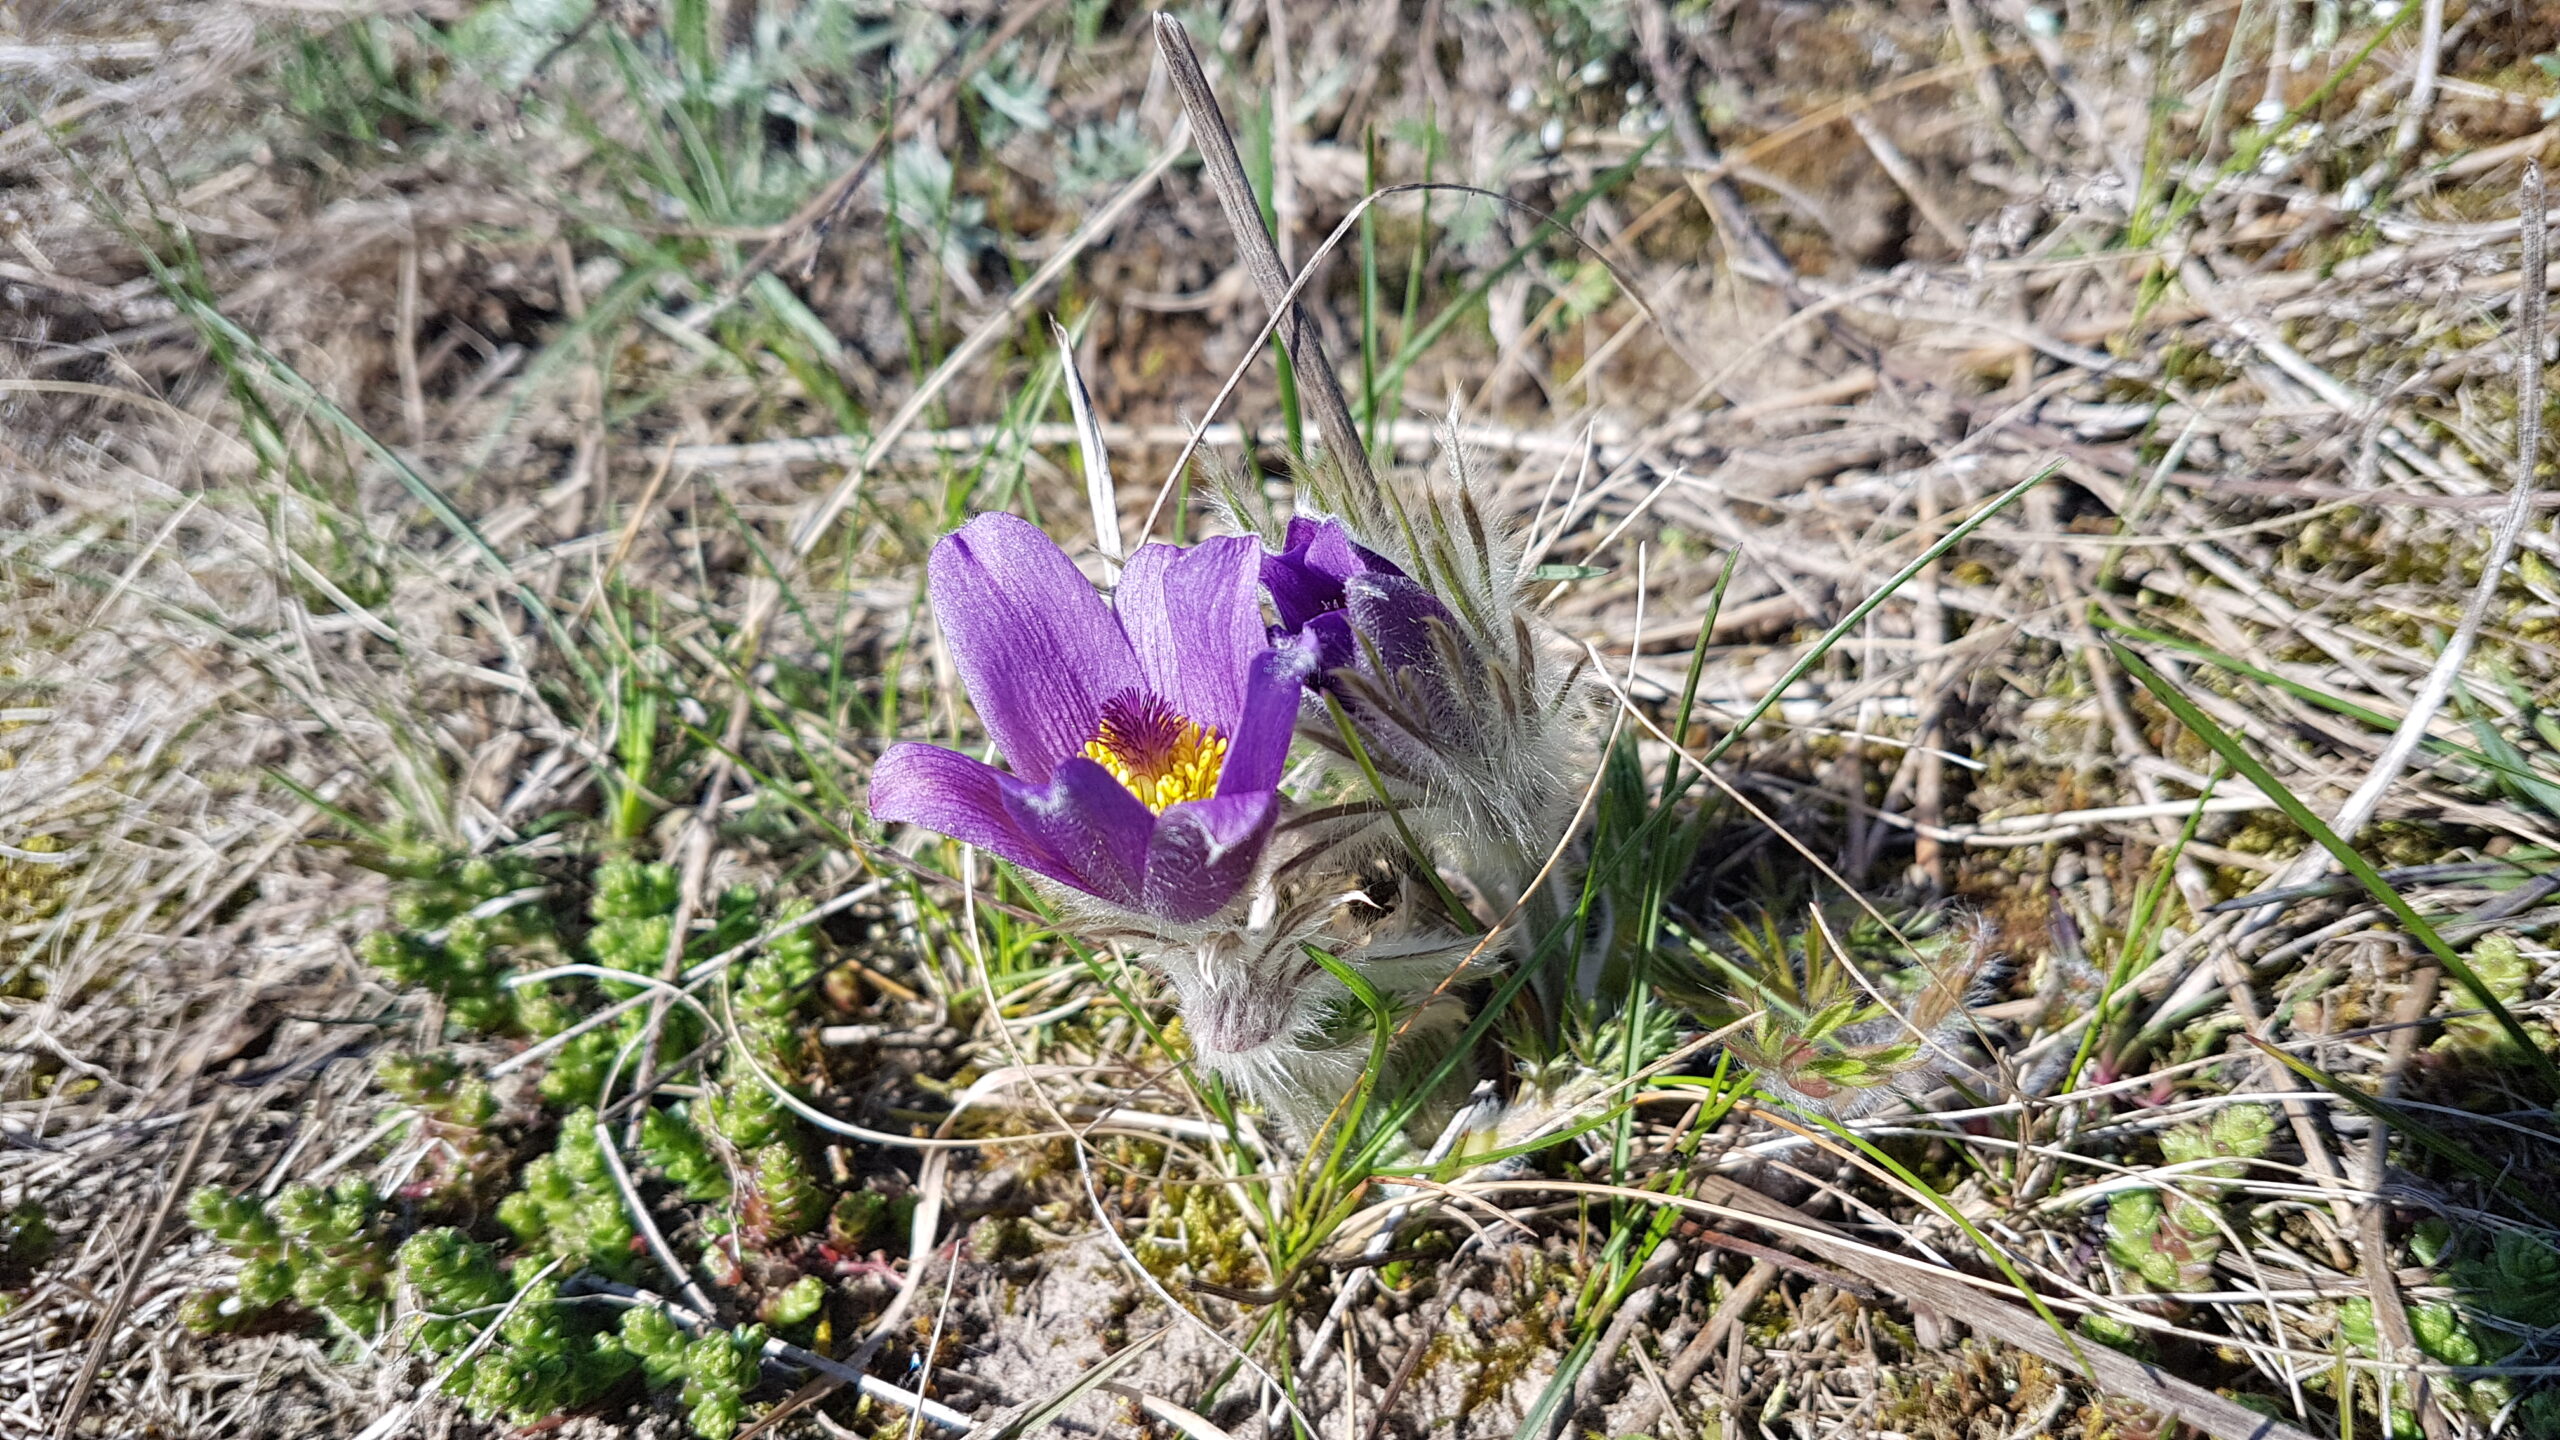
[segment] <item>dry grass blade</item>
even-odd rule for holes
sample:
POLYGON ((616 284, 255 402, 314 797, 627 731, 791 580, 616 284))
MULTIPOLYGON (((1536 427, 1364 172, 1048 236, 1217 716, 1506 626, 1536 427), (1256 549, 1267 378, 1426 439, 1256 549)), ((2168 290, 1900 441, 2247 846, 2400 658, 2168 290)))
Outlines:
MULTIPOLYGON (((2401 722, 2365 778, 2341 805, 2330 825, 2343 840, 2357 840, 2392 786, 2401 779, 2460 678, 2532 516, 2543 447, 2545 416, 2543 376, 2546 328, 2548 210, 2540 161, 2527 161, 2520 187, 2522 261, 2514 309, 2517 397, 2516 451, 2507 505, 2492 533, 2489 551, 2458 622, 2408 706, 2401 722)), ((2326 857, 2312 850, 2292 869, 2270 881, 2270 889, 2306 883, 2325 869, 2326 857)), ((2275 917, 2262 911, 2252 922, 2263 925, 2275 917)))
POLYGON ((1063 384, 1069 400, 1076 439, 1084 469, 1086 495, 1098 549, 1105 563, 1103 580, 1106 585, 1116 582, 1119 565, 1127 553, 1122 539, 1116 485, 1110 465, 1106 436, 1096 414, 1075 353, 1075 342, 1066 329, 1053 319, 1050 329, 1060 357, 1063 384))
POLYGON ((125 1267, 112 1298, 87 1346, 87 1354, 69 1390, 58 1406, 52 1432, 56 1440, 68 1440, 81 1420, 100 1369, 114 1343, 163 1238, 168 1221, 196 1169, 196 1165, 221 1110, 220 1104, 206 1102, 181 1154, 163 1184, 153 1208, 125 1258, 125 1267))
MULTIPOLYGON (((1709 1176, 1704 1187, 1722 1196, 1719 1202, 1625 1190, 1621 1197, 1764 1224, 1795 1244, 1854 1271, 1874 1266, 1879 1259, 1891 1262, 1882 1282, 1908 1300, 1931 1307, 1983 1333, 2066 1368, 2086 1367, 2102 1389, 2193 1425, 2216 1440, 2312 1440, 2308 1433, 2128 1356, 2097 1346, 2073 1347, 2036 1316, 1959 1275, 1842 1239, 1828 1226, 1744 1186, 1709 1176)), ((1472 1191, 1553 1188, 1604 1193, 1613 1187, 1524 1181, 1474 1185, 1472 1191)))
POLYGON ((1006 305, 984 319, 871 435, 869 444, 846 475, 797 521, 789 535, 789 550, 796 559, 809 556, 859 495, 872 472, 958 376, 1007 338, 1087 249, 1108 237, 1188 148, 1188 135, 1177 134, 1150 164, 1103 205, 1036 271, 1016 289, 1006 305))
POLYGON ((1278 333, 1324 439, 1329 460, 1355 482, 1351 494, 1368 495, 1376 483, 1348 403, 1316 329, 1292 294, 1293 279, 1271 238, 1229 129, 1185 28, 1172 14, 1158 14, 1154 21, 1157 48, 1180 95, 1210 182, 1217 195, 1237 251, 1265 303, 1278 320, 1278 333))

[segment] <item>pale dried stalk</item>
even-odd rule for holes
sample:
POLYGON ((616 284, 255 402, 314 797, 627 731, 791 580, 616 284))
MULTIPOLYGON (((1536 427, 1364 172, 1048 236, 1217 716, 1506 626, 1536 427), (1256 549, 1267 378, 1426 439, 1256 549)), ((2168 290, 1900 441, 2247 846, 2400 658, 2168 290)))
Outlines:
POLYGON ((1234 142, 1188 34, 1178 19, 1168 13, 1156 16, 1156 39, 1174 86, 1181 96, 1206 176, 1230 225, 1239 255, 1268 308, 1280 314, 1279 334, 1331 458, 1365 491, 1374 487, 1375 479, 1346 398, 1311 320, 1291 296, 1292 279, 1267 229, 1234 142))
MULTIPOLYGON (((2494 532, 2490 551, 2457 626, 2410 703, 2403 720, 2367 776, 2329 823, 2341 841, 2352 844, 2378 809, 2386 792, 2403 776, 2459 678, 2532 513, 2536 478, 2544 437, 2543 345, 2547 273, 2547 210, 2540 162, 2526 164, 2521 189, 2522 264, 2514 318, 2522 340, 2517 357, 2518 407, 2515 474, 2506 510, 2494 532)), ((2313 846, 2269 887, 2282 888, 2307 883, 2328 869, 2329 852, 2313 846)), ((2253 931, 2274 923, 2280 911, 2272 906, 2245 928, 2253 931)))

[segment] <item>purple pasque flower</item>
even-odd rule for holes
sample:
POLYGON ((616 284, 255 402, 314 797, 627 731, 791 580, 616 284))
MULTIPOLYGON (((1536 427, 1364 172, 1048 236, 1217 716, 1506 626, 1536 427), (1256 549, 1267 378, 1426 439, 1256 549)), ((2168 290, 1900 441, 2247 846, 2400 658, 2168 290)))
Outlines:
POLYGON ((1342 696, 1363 733, 1375 733, 1391 753, 1408 748, 1395 742, 1410 737, 1424 750, 1467 749, 1481 723, 1470 704, 1477 665, 1449 607, 1393 563, 1354 540, 1339 521, 1301 516, 1290 520, 1283 551, 1262 557, 1261 578, 1280 618, 1281 646, 1293 650, 1313 669, 1315 683, 1342 696))
POLYGON ((1304 664, 1271 646, 1258 601, 1260 544, 1249 537, 1216 538, 1188 548, 1145 545, 1129 558, 1110 606, 1046 534, 1012 514, 986 513, 940 540, 928 560, 929 598, 956 668, 1010 773, 949 750, 910 742, 892 747, 874 769, 870 806, 875 820, 921 824, 1127 911, 1186 925, 1221 911, 1249 879, 1278 814, 1278 787, 1299 706, 1304 664))
MULTIPOLYGON (((1283 622, 1279 646, 1298 655, 1319 689, 1337 702, 1390 799, 1448 862, 1458 863, 1487 894, 1505 887, 1492 871, 1528 873, 1549 848, 1574 798, 1587 714, 1580 668, 1548 654, 1519 593, 1517 556, 1478 520, 1462 489, 1453 505, 1422 506, 1414 523, 1422 580, 1357 541, 1355 531, 1334 519, 1293 518, 1280 552, 1263 556, 1261 577, 1283 622)), ((1316 747, 1349 758, 1331 725, 1311 712, 1306 733, 1316 747)))
POLYGON ((1356 662, 1359 653, 1349 617, 1347 588, 1352 581, 1370 575, 1403 578, 1404 572, 1375 552, 1355 542, 1339 521, 1300 515, 1289 520, 1282 552, 1262 556, 1260 574, 1280 621, 1279 627, 1307 651, 1321 674, 1356 662))

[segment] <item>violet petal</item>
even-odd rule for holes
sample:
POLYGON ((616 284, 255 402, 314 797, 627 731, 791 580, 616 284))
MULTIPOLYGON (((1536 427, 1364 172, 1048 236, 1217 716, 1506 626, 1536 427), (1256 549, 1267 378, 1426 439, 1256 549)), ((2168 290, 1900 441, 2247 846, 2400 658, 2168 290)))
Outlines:
POLYGON ((1317 616, 1344 605, 1344 584, 1354 576, 1368 574, 1403 575, 1401 571, 1381 556, 1355 543, 1338 521, 1298 515, 1289 522, 1282 553, 1263 556, 1259 573, 1285 629, 1299 630, 1317 616))
POLYGON ((1015 774, 1033 785, 1046 784, 1062 759, 1078 754, 1097 729, 1103 701, 1146 683, 1127 636, 1087 579, 1047 535, 1015 515, 990 511, 938 541, 927 565, 932 606, 958 671, 991 738, 1015 774))
POLYGON ((1350 625, 1361 643, 1360 667, 1391 699, 1390 714, 1356 714, 1364 729, 1390 719, 1426 748, 1468 749, 1480 735, 1477 707, 1467 703, 1467 674, 1454 674, 1445 643, 1464 649, 1466 643, 1445 606, 1419 584, 1400 576, 1361 576, 1346 585, 1350 625))
POLYGON ((1335 610, 1314 616, 1293 634, 1275 629, 1274 644, 1288 650, 1299 658, 1310 679, 1317 679, 1336 670, 1357 664, 1362 654, 1347 611, 1335 610))
POLYGON ((1375 648, 1379 661, 1390 671, 1421 669, 1436 673, 1445 667, 1432 632, 1433 622, 1454 629, 1453 617, 1444 605, 1424 587, 1401 575, 1370 575, 1353 578, 1344 588, 1352 628, 1375 648))
POLYGON ((916 824, 990 852, 1020 867, 1073 886, 1080 883, 1076 875, 1016 820, 1004 797, 1008 790, 1019 789, 1022 782, 969 756, 931 745, 904 742, 891 747, 874 766, 869 796, 870 813, 877 822, 916 824))
POLYGON ((1259 603, 1260 546, 1251 536, 1217 537, 1185 549, 1166 545, 1144 545, 1129 558, 1114 598, 1117 614, 1151 690, 1184 718, 1233 735, 1244 709, 1247 669, 1270 646, 1259 603))
POLYGON ((1268 650, 1252 664, 1241 711, 1220 775, 1216 793, 1220 798, 1275 789, 1284 770, 1312 661, 1301 647, 1268 650))
POLYGON ((1132 909, 1151 909, 1143 903, 1156 817, 1110 773, 1094 761, 1079 756, 1060 763, 1048 788, 1006 787, 1002 803, 1022 831, 1054 855, 1063 872, 1056 877, 1103 900, 1132 909))
POLYGON ((1171 806, 1159 820, 1147 852, 1142 909, 1184 924, 1204 919, 1222 909, 1250 879, 1277 812, 1277 794, 1270 790, 1257 790, 1171 806))

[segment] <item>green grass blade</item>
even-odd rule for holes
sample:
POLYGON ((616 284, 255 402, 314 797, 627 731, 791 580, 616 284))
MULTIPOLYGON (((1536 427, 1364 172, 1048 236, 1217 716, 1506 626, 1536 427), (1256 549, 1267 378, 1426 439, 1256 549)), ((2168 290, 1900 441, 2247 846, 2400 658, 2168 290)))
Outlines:
MULTIPOLYGON (((2396 728, 2397 721, 2384 713, 2231 657, 2191 639, 2127 625, 2098 610, 2091 616, 2097 626, 2138 642, 2173 650, 2252 681, 2275 688, 2306 703, 2388 733, 2396 728)), ((2455 758, 2491 771, 2519 785, 2551 784, 2550 778, 2535 770, 2511 750, 2476 749, 2431 736, 2421 743, 2428 753, 2455 758)))
MULTIPOLYGON (((1739 546, 1729 550, 1700 622, 1671 733, 1685 745, 1689 726, 1694 713, 1695 699, 1715 624, 1719 617, 1741 554, 1739 546)), ((1674 797, 1672 788, 1685 763, 1676 753, 1668 760, 1662 803, 1667 806, 1674 797)))
POLYGON ((2493 1164, 2476 1149, 2443 1134, 2421 1116, 2344 1083, 2315 1066, 2254 1036, 2247 1036, 2252 1044, 2301 1078, 2343 1100, 2376 1121, 2391 1127, 2485 1184, 2490 1189, 2529 1212, 2560 1224, 2560 1211, 2515 1185, 2508 1169, 2493 1164))
POLYGON ((2208 801, 2228 769, 2218 767, 2198 796, 2175 843, 2156 861, 2156 872, 2137 894, 2118 960, 2099 999, 2096 1014, 2084 1032, 2059 1093, 2068 1094, 2076 1087, 2083 1068, 2114 1019, 2114 1012, 2124 990, 2134 976, 2150 964, 2155 919, 2166 925, 2162 905, 2174 892, 2175 868, 2187 845, 2194 839, 2207 812, 2208 801))
MULTIPOLYGON (((1417 333, 1407 332, 1378 382, 1380 387, 1400 396, 1407 369, 1474 306, 1482 302, 1496 284, 1529 257, 1543 240, 1546 227, 1541 225, 1539 232, 1515 247, 1450 304, 1442 309, 1417 333)), ((1587 206, 1621 187, 1636 174, 1661 135, 1653 135, 1621 164, 1601 173, 1549 217, 1555 227, 1566 228, 1587 206)))
POLYGON ((1701 757, 1702 764, 1711 765, 1723 755, 1835 646, 1904 585, 2002 511, 2058 472, 2062 463, 2059 459, 2048 462, 1980 508, 1904 567, 1821 636, 1769 690, 1757 704, 1701 757))
POLYGON ((1341 1115, 1340 1129, 1324 1167, 1325 1173, 1336 1173, 1346 1147, 1356 1137, 1380 1078, 1385 1072, 1388 1050, 1395 1034, 1394 1010, 1376 988, 1362 975, 1334 955, 1311 943, 1302 944, 1300 949, 1349 990, 1371 1017, 1372 1035, 1369 1058, 1352 1093, 1336 1111, 1341 1115))
POLYGON ((1817 1115, 1810 1117, 1836 1137, 1852 1145, 1899 1177, 1914 1195, 1967 1234, 1974 1246, 2003 1274, 2088 1373, 2095 1374, 2078 1345, 2071 1328, 2063 1324, 2011 1260, 1959 1210, 1944 1199, 1934 1187, 1877 1146, 1829 1118, 1817 1115))
POLYGON ((471 547, 545 629, 592 694, 605 694, 605 687, 556 614, 530 586, 514 578, 512 566, 443 493, 355 419, 318 391, 306 378, 216 308, 200 299, 144 251, 164 290, 199 329, 219 336, 281 389, 328 422, 386 468, 448 530, 471 547))
POLYGON ((2347 870, 2415 938, 2428 949, 2461 984, 2471 999, 2495 1019, 2512 1042, 2528 1057, 2551 1093, 2560 1095, 2560 1071, 2507 1008, 2426 919, 2383 879, 2372 864, 2340 837, 2272 774, 2259 760, 2128 647, 2109 642, 2117 659, 2185 726, 2206 743, 2347 870))

